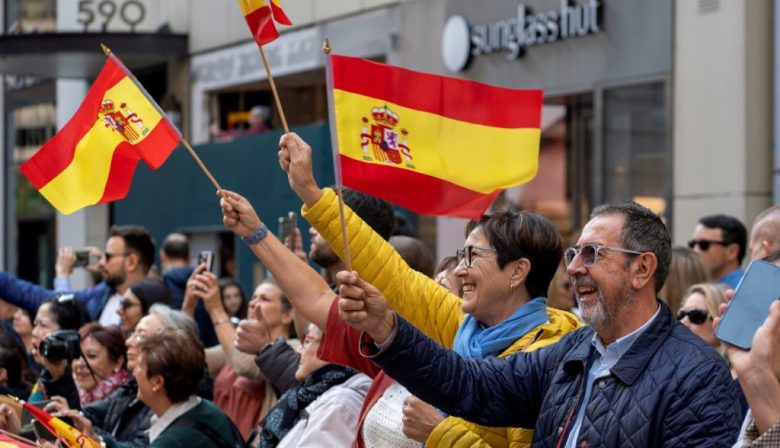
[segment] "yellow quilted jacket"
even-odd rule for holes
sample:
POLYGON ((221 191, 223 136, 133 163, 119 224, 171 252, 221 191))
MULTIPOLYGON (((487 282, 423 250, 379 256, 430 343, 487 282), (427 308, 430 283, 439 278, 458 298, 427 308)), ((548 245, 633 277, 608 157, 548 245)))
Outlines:
MULTIPOLYGON (((345 215, 350 252, 353 268, 364 279, 378 288, 384 295, 393 309, 432 339, 446 348, 452 348, 457 330, 466 315, 461 310, 461 299, 447 290, 425 275, 411 269, 391 246, 345 205, 345 215)), ((449 417, 437 426, 426 442, 427 447, 472 446, 498 447, 531 446, 533 431, 529 429, 515 428, 499 428, 480 426, 456 417, 449 417)), ((572 314, 548 307, 549 322, 534 329, 515 342, 498 356, 504 358, 517 351, 532 351, 556 342, 565 334, 581 326, 581 322, 572 314)), ((343 250, 337 197, 332 189, 326 189, 323 197, 312 207, 303 207, 302 214, 339 255, 343 257, 343 250)))

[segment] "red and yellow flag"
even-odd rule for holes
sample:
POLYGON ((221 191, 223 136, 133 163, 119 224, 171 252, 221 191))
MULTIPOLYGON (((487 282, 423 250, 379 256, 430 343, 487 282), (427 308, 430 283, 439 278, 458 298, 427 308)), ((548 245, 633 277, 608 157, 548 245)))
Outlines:
POLYGON ((156 105, 150 101, 124 66, 112 55, 106 62, 86 97, 70 121, 48 142, 19 169, 35 187, 60 213, 69 214, 86 206, 104 203, 124 198, 129 190, 133 174, 140 159, 155 170, 165 161, 181 139, 181 135, 168 121, 156 105))
POLYGON ((334 156, 338 182, 340 170, 344 185, 384 199, 419 213, 469 218, 477 218, 483 214, 501 191, 532 179, 537 172, 540 137, 542 94, 541 90, 515 90, 490 86, 470 81, 425 74, 361 59, 334 55, 329 57, 328 81, 334 156))
POLYGON ((25 409, 48 430, 60 440, 66 447, 70 448, 74 447, 81 448, 100 448, 100 443, 92 438, 88 437, 75 428, 67 424, 59 418, 55 417, 35 406, 21 400, 21 402, 25 409))
POLYGON ((273 21, 286 25, 292 25, 292 23, 282 9, 278 0, 270 0, 270 6, 263 0, 239 0, 240 7, 254 38, 260 46, 269 43, 280 36, 273 21))
POLYGON ((35 448, 35 445, 28 443, 23 442, 10 436, 0 432, 0 448, 35 448))

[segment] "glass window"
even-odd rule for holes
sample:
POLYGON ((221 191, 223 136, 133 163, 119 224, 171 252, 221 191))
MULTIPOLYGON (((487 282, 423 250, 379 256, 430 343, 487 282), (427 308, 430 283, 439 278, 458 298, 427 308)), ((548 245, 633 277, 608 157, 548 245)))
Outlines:
POLYGON ((604 91, 604 190, 605 202, 624 200, 635 200, 667 218, 670 211, 668 207, 671 193, 671 174, 669 168, 670 151, 668 147, 667 121, 664 86, 662 82, 641 85, 608 89, 604 91))

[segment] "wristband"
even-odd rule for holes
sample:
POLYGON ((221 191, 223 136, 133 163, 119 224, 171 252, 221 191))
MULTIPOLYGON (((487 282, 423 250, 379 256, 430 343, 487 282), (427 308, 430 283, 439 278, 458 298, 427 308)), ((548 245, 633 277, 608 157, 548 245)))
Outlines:
POLYGON ((263 239, 268 235, 269 231, 268 227, 262 222, 261 225, 257 230, 241 239, 250 246, 256 244, 263 239))

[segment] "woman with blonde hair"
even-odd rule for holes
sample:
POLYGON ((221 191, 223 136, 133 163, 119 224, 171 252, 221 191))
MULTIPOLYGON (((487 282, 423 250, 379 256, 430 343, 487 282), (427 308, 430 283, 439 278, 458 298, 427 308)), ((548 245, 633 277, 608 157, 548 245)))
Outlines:
POLYGON ((715 336, 714 325, 714 317, 719 316, 718 310, 719 305, 726 302, 724 291, 717 285, 706 283, 700 283, 692 286, 688 289, 682 304, 677 314, 678 320, 695 334, 713 347, 720 351, 721 345, 719 341, 715 336))
POLYGON ((711 278, 709 271, 700 255, 688 248, 683 246, 676 246, 672 248, 672 262, 666 282, 658 294, 661 300, 665 301, 673 313, 677 312, 681 305, 683 298, 687 296, 687 291, 692 285, 709 282, 711 278))

